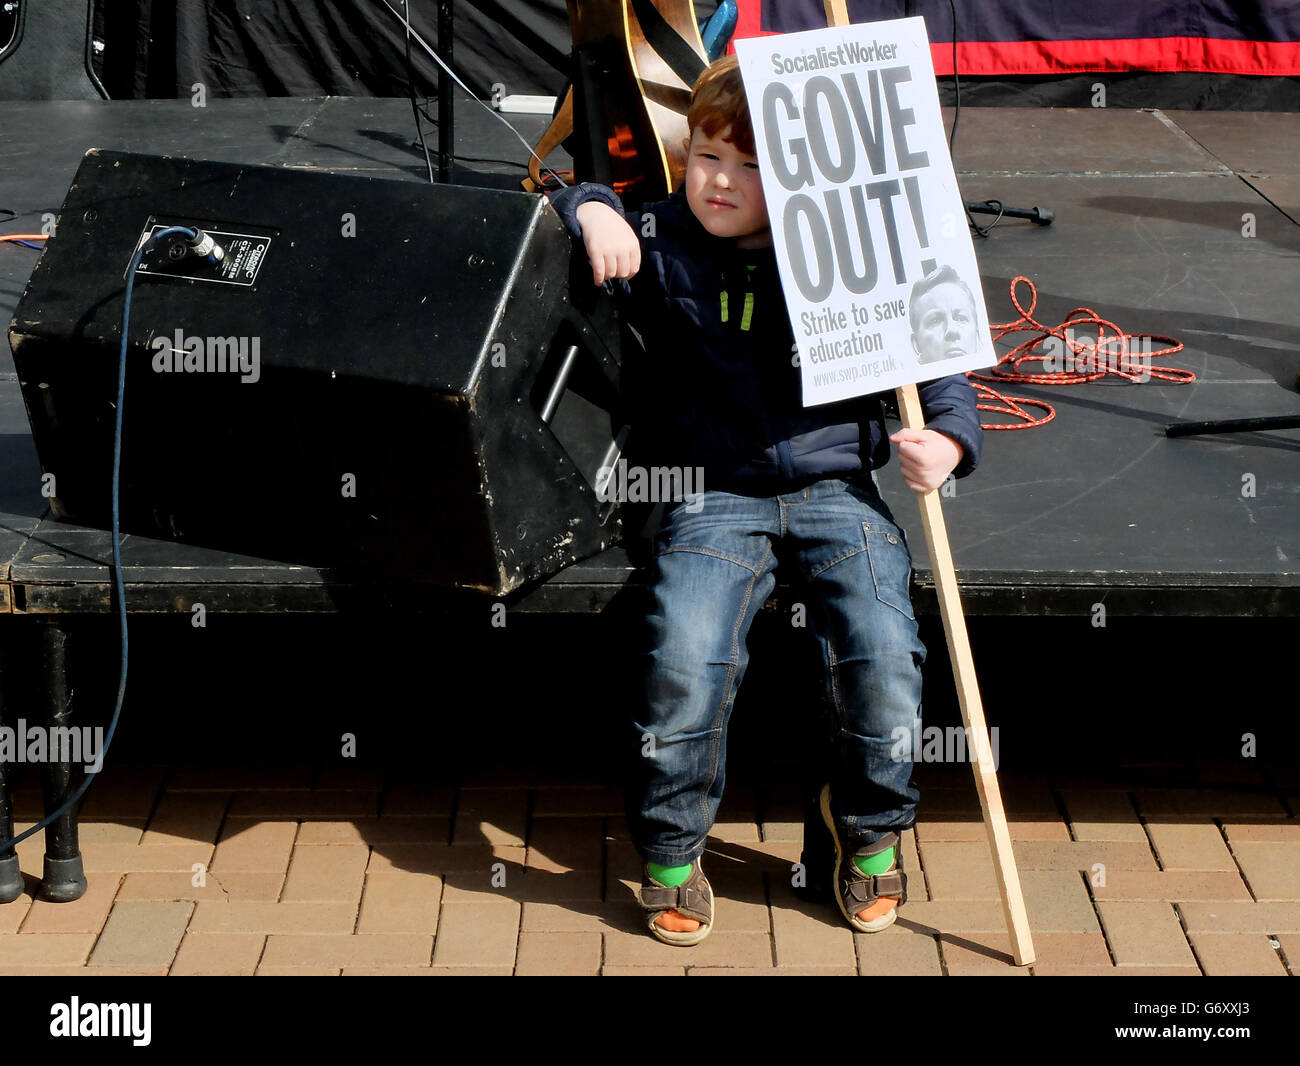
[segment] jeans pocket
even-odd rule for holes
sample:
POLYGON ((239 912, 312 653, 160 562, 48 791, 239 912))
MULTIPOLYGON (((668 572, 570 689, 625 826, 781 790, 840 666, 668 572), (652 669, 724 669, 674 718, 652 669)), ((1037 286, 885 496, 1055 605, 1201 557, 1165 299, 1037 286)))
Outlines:
POLYGON ((910 596, 911 554, 901 529, 881 519, 862 522, 863 531, 876 597, 882 603, 894 608, 908 618, 915 620, 910 596))

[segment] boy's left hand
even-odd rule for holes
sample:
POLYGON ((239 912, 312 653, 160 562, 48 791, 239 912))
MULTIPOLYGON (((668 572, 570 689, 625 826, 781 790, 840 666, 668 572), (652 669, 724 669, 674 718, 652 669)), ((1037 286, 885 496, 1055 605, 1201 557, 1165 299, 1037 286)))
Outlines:
POLYGON ((929 429, 915 430, 903 428, 889 438, 897 444, 900 470, 907 487, 919 493, 925 493, 939 487, 962 459, 964 452, 962 446, 950 437, 929 429))

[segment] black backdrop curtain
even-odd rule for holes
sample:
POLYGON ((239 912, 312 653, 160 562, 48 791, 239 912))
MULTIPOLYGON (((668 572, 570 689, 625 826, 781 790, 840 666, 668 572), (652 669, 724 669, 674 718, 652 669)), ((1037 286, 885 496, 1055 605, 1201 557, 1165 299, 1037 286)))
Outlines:
MULTIPOLYGON (((382 0, 94 0, 95 33, 106 44, 98 62, 100 79, 113 99, 189 97, 194 83, 204 84, 208 96, 405 96, 404 31, 382 0)), ((505 94, 557 95, 567 80, 570 43, 566 0, 455 0, 454 69, 479 98, 489 98, 494 84, 502 84, 505 94)), ((1300 79, 1191 72, 1159 73, 1136 71, 1106 75, 1109 106, 1295 110, 1300 100, 1300 79)), ((1087 106, 1095 74, 1006 77, 963 77, 963 102, 985 106, 1087 106)), ((431 45, 437 42, 437 0, 410 0, 411 24, 431 45)), ((416 44, 412 52, 417 94, 435 96, 439 69, 416 44)), ((705 19, 717 8, 716 0, 694 0, 696 17, 705 19)), ((953 103, 951 79, 939 77, 942 100, 953 103)), ((388 0, 399 11, 402 0, 388 0)))
MULTIPOLYGON (((104 41, 101 79, 113 99, 189 97, 194 83, 204 84, 208 96, 405 96, 404 29, 382 0, 95 0, 96 35, 104 41)), ((493 84, 502 83, 506 94, 556 94, 566 81, 569 34, 566 0, 455 0, 453 69, 478 96, 489 97, 493 84)), ((430 45, 437 45, 437 0, 410 0, 411 25, 430 45)), ((418 94, 436 95, 438 67, 415 42, 411 53, 418 94)), ((403 0, 389 0, 401 12, 403 0)))

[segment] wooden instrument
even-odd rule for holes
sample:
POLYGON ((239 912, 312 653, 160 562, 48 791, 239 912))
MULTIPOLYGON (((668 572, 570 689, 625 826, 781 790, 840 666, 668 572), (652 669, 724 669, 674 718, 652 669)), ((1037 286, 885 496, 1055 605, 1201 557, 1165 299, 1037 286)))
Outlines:
MULTIPOLYGON (((691 0, 568 0, 574 55, 574 79, 552 123, 534 150, 542 159, 561 142, 574 135, 575 181, 598 181, 613 188, 628 206, 662 198, 678 188, 685 174, 687 129, 686 118, 693 83, 708 62, 691 0)), ((532 158, 524 188, 532 192, 546 187, 538 158, 532 158)))

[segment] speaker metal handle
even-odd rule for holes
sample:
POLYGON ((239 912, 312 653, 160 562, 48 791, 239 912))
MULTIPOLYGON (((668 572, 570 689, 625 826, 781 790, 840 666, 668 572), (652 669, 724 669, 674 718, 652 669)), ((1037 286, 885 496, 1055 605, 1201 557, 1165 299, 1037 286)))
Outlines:
POLYGON ((616 465, 625 447, 630 428, 624 424, 618 431, 614 439, 609 445, 598 469, 598 481, 594 487, 598 499, 605 503, 605 513, 616 501, 608 499, 608 488, 616 472, 616 465), (604 476, 600 477, 600 472, 604 472, 604 476))
POLYGON ((543 422, 549 424, 552 419, 567 385, 568 380, 577 361, 579 351, 579 347, 575 344, 569 346, 564 356, 558 372, 540 412, 540 416, 543 422))

